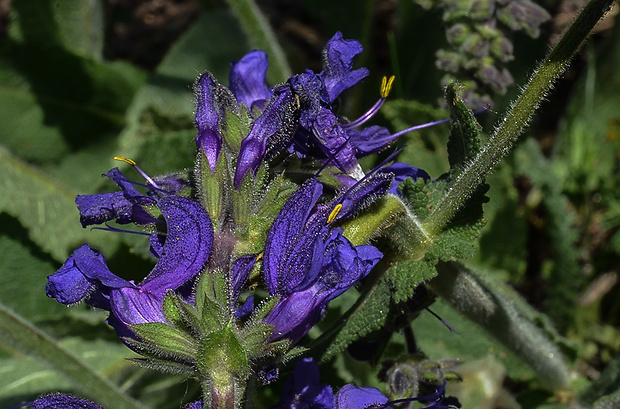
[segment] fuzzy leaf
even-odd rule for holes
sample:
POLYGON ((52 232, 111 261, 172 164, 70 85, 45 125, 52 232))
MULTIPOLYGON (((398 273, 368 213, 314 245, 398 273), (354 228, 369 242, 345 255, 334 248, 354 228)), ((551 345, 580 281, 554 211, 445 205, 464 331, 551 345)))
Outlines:
POLYGON ((468 162, 471 161, 480 150, 481 143, 480 136, 482 129, 473 115, 464 103, 459 89, 459 85, 453 82, 446 89, 446 100, 448 104, 452 121, 452 127, 448 143, 448 151, 451 177, 455 177, 468 162))
POLYGON ((104 236, 92 234, 87 230, 82 229, 79 223, 79 215, 74 202, 76 194, 48 177, 44 173, 20 160, 4 149, 0 148, 0 189, 3 193, 0 197, 0 209, 16 218, 28 230, 30 239, 38 245, 43 251, 52 255, 54 259, 60 262, 64 261, 69 254, 70 250, 81 243, 88 241, 101 251, 111 253, 118 244, 119 239, 111 239, 109 234, 104 236))
POLYGON ((389 267, 385 273, 385 277, 388 281, 392 289, 392 301, 396 303, 405 301, 412 297, 415 288, 423 282, 432 279, 436 274, 435 265, 436 261, 431 258, 422 260, 412 261, 400 261, 389 267))
POLYGON ((156 348, 173 356, 182 356, 191 359, 195 357, 198 347, 187 333, 163 323, 145 323, 130 326, 133 331, 148 344, 152 344, 156 348))
POLYGON ((337 354, 342 351, 352 342, 382 327, 386 322, 390 308, 392 304, 391 295, 391 286, 384 278, 378 279, 364 297, 360 297, 356 303, 338 322, 334 335, 330 334, 328 339, 323 339, 319 338, 315 347, 311 346, 313 354, 311 355, 324 362, 332 358, 337 354), (322 342, 329 342, 329 346, 322 346, 322 342))

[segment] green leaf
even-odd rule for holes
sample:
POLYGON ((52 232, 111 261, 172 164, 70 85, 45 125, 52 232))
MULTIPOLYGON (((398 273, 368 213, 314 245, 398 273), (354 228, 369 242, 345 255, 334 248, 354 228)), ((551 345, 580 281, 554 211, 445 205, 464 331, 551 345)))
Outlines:
POLYGON ((199 354, 197 358, 197 364, 198 368, 201 373, 210 377, 216 385, 220 385, 228 383, 234 378, 245 379, 249 373, 249 367, 247 355, 242 345, 234 332, 228 326, 220 330, 211 334, 201 340, 201 344, 199 354))
POLYGON ((3 344, 7 344, 27 355, 32 356, 48 365, 65 379, 69 381, 74 388, 103 406, 119 408, 135 409, 142 408, 140 404, 134 401, 125 394, 116 386, 93 370, 89 365, 62 346, 57 342, 5 307, 0 304, 0 329, 0 340, 3 344))
POLYGON ((393 302, 397 303, 405 301, 411 298, 416 287, 423 282, 431 279, 437 274, 435 268, 436 261, 431 258, 427 259, 415 261, 401 261, 396 263, 389 267, 385 273, 385 277, 392 289, 391 297, 393 302))
MULTIPOLYGON (((192 360, 196 355, 198 348, 189 334, 176 328, 174 328, 166 324, 157 322, 147 323, 131 325, 131 329, 141 338, 145 341, 145 345, 150 344, 156 349, 172 356, 178 356, 192 360)), ((149 346, 146 346, 148 351, 149 346)))
POLYGON ((144 80, 143 73, 127 64, 120 62, 108 63, 98 62, 71 53, 61 48, 45 47, 28 43, 20 44, 9 42, 0 52, 0 104, 4 107, 0 114, 0 132, 3 144, 17 155, 27 160, 47 164, 59 162, 70 152, 89 145, 94 141, 100 141, 120 131, 125 121, 125 113, 137 89, 144 80))
POLYGON ((448 152, 451 177, 457 176, 467 164, 479 153, 481 144, 480 137, 482 129, 473 115, 463 101, 460 89, 458 84, 452 82, 446 89, 446 100, 448 104, 452 121, 452 127, 448 143, 448 152))
POLYGON ((64 49, 72 53, 97 60, 101 59, 104 39, 104 11, 103 2, 99 0, 84 1, 80 0, 67 0, 60 2, 49 0, 23 0, 12 5, 11 15, 12 19, 9 33, 12 38, 24 43, 32 43, 48 47, 56 47, 64 49))
POLYGON ((310 346, 311 350, 310 355, 323 362, 328 361, 343 350, 352 342, 382 327, 386 322, 392 302, 391 297, 391 286, 384 277, 374 279, 372 285, 358 298, 356 302, 339 320, 337 324, 333 325, 329 332, 325 333, 310 346))
MULTIPOLYGON (((488 185, 482 184, 471 198, 460 209, 440 232, 436 232, 434 236, 430 236, 431 243, 427 250, 436 258, 443 260, 454 260, 473 257, 478 248, 478 242, 481 230, 486 223, 483 217, 482 204, 488 200, 485 194, 488 189, 488 185)), ((402 192, 403 197, 412 214, 417 215, 421 221, 421 229, 424 230, 426 218, 441 197, 450 189, 451 183, 445 176, 433 182, 426 182, 419 180, 415 183, 409 179, 403 183, 402 192)))
POLYGON ((23 162, 4 149, 0 148, 0 189, 3 193, 0 197, 0 211, 4 211, 19 220, 22 225, 27 229, 30 239, 44 251, 52 255, 56 261, 64 262, 68 255, 70 250, 87 241, 91 242, 103 252, 111 252, 118 244, 118 239, 111 239, 109 234, 104 235, 91 234, 86 230, 82 229, 79 223, 79 216, 74 203, 76 193, 52 180, 39 170, 23 162))
MULTIPOLYGON (((66 376, 61 376, 42 360, 34 356, 22 355, 17 355, 13 357, 0 359, 0 378, 3 386, 0 392, 0 407, 9 407, 25 401, 32 400, 38 396, 53 392, 65 392, 74 393, 78 390, 66 376)), ((90 340, 85 343, 83 339, 75 338, 67 338, 60 342, 63 349, 72 351, 79 359, 91 367, 99 374, 104 374, 107 378, 125 382, 132 368, 125 358, 130 353, 125 346, 118 342, 110 342, 99 340, 90 340)))
POLYGON ((543 155, 535 141, 531 139, 522 144, 515 154, 518 174, 527 176, 537 188, 541 190, 541 199, 547 218, 546 229, 553 252, 553 264, 549 280, 554 285, 550 285, 544 305, 561 332, 565 332, 574 322, 577 307, 576 301, 580 294, 585 278, 578 262, 579 251, 577 247, 579 235, 575 213, 566 196, 562 195, 562 187, 549 162, 543 155))
POLYGON ((0 214, 0 223, 2 230, 0 237, 0 251, 3 255, 0 259, 0 301, 8 307, 19 311, 22 316, 31 320, 40 320, 64 315, 68 311, 66 307, 45 296, 46 277, 55 272, 56 267, 48 255, 44 254, 37 248, 36 244, 27 239, 26 233, 16 220, 5 214, 0 214))

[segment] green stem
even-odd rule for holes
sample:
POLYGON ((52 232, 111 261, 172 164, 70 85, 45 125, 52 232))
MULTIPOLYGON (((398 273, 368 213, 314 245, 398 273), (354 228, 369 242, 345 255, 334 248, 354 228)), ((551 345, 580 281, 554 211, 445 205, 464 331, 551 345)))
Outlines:
POLYGON ((528 85, 514 104, 484 148, 456 179, 452 187, 437 205, 423 225, 423 230, 432 235, 438 233, 450 220, 486 177, 500 162, 508 153, 528 124, 535 110, 555 82, 567 67, 571 59, 579 49, 601 17, 610 9, 613 0, 591 0, 583 9, 530 79, 528 85))
POLYGON ((5 307, 0 304, 0 339, 4 342, 27 355, 34 356, 46 362, 50 367, 72 383, 74 387, 88 398, 105 407, 112 408, 135 409, 145 409, 142 405, 129 397, 115 385, 97 373, 77 357, 62 347, 54 340, 5 307))
POLYGON ((438 262, 437 267, 438 276, 426 283, 432 290, 446 300, 458 311, 484 328, 513 352, 534 370, 543 387, 552 390, 564 389, 569 386, 570 374, 561 352, 556 344, 540 328, 533 324, 533 320, 527 318, 527 310, 520 308, 521 298, 499 281, 492 281, 491 277, 471 270, 456 262, 438 262))
POLYGON ((252 46, 264 50, 269 56, 270 62, 269 71, 269 80, 274 83, 282 82, 292 75, 291 70, 288 64, 285 54, 276 38, 274 33, 265 17, 257 5, 253 0, 227 0, 228 3, 241 25, 247 36, 252 46))

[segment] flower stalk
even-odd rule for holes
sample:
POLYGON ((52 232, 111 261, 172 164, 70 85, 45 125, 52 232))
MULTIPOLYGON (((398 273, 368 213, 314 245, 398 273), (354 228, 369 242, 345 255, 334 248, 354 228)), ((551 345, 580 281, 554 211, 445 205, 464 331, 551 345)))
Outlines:
POLYGON ((527 86, 497 128, 488 143, 458 177, 451 188, 440 201, 423 224, 423 229, 428 232, 431 236, 437 234, 451 219, 482 182, 510 151, 531 120, 533 114, 547 93, 567 67, 574 56, 597 23, 611 7, 613 0, 591 0, 582 10, 530 79, 527 86))

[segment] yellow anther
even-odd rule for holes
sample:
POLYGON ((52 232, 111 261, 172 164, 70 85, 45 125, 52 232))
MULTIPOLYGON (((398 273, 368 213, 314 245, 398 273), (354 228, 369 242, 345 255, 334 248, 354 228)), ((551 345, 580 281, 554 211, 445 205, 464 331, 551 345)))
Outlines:
POLYGON ((263 252, 262 252, 258 254, 255 261, 256 262, 260 261, 263 257, 263 252))
POLYGON ((330 223, 336 218, 343 206, 342 204, 337 204, 334 208, 330 214, 328 218, 327 223, 330 223))
POLYGON ((119 156, 114 156, 113 159, 116 160, 125 162, 132 166, 136 166, 136 162, 134 160, 127 158, 119 156))
POLYGON ((391 91, 393 83, 395 79, 395 78, 394 74, 388 78, 385 76, 383 77, 381 86, 380 90, 380 94, 381 98, 386 99, 389 94, 391 91))

